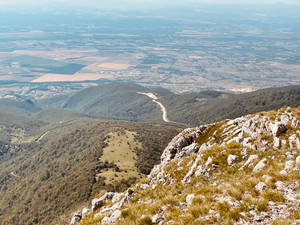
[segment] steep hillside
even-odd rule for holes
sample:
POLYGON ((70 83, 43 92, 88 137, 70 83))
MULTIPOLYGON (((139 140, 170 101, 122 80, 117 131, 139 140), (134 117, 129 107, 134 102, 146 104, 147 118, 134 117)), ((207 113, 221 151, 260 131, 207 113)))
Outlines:
POLYGON ((98 198, 93 199, 91 209, 86 208, 74 214, 71 224, 85 225, 104 224, 116 224, 120 225, 136 224, 141 225, 162 224, 255 224, 300 224, 300 108, 283 108, 277 111, 264 112, 193 128, 188 128, 176 136, 169 144, 161 156, 161 163, 155 166, 147 178, 141 180, 123 193, 117 193, 107 192, 98 198))
MULTIPOLYGON (((161 121, 161 114, 160 109, 145 96, 139 94, 136 92, 155 92, 155 91, 139 85, 128 83, 113 83, 109 84, 105 84, 85 89, 70 97, 66 100, 62 106, 62 108, 106 119, 116 119, 136 121, 161 121)), ((157 90, 159 94, 169 93, 162 90, 157 90)))
POLYGON ((48 124, 44 121, 43 121, 38 118, 33 119, 23 114, 16 114, 12 111, 0 110, 0 141, 2 141, 6 143, 10 143, 15 135, 16 136, 21 133, 19 132, 27 132, 25 133, 31 134, 37 132, 43 126, 47 125, 48 124))
POLYGON ((91 117, 95 117, 103 119, 151 122, 163 122, 161 109, 152 99, 140 93, 152 93, 156 95, 158 101, 164 105, 167 111, 169 120, 194 126, 214 122, 228 118, 230 119, 256 112, 270 110, 275 110, 284 106, 297 107, 300 105, 300 85, 265 89, 245 94, 235 94, 213 91, 206 91, 198 93, 191 93, 178 95, 161 88, 149 88, 131 83, 106 83, 96 86, 90 87, 71 94, 60 95, 50 98, 45 98, 37 100, 21 100, 21 101, 2 99, 0 101, 0 110, 10 112, 26 115, 32 115, 43 111, 49 114, 46 110, 65 110, 65 116, 63 111, 58 113, 66 118, 71 112, 91 117))
POLYGON ((0 97, 0 111, 8 112, 9 113, 18 114, 29 115, 32 113, 33 113, 37 112, 42 109, 35 103, 31 100, 30 99, 26 100, 16 101, 18 100, 2 99, 0 97))
POLYGON ((169 95, 161 98, 160 101, 166 106, 170 120, 192 125, 196 126, 199 125, 219 121, 225 119, 232 119, 241 116, 262 111, 276 110, 284 106, 296 107, 300 106, 300 85, 292 86, 273 88, 264 89, 244 94, 231 94, 211 91, 179 95, 169 95))
POLYGON ((149 173, 154 164, 158 163, 162 150, 172 138, 182 128, 157 124, 146 124, 123 122, 104 122, 82 119, 77 119, 73 121, 60 121, 42 127, 40 131, 31 136, 21 129, 18 136, 14 136, 14 141, 0 142, 0 224, 28 225, 33 224, 48 224, 60 215, 66 214, 75 207, 90 200, 102 189, 114 191, 120 191, 125 189, 137 179, 149 173))

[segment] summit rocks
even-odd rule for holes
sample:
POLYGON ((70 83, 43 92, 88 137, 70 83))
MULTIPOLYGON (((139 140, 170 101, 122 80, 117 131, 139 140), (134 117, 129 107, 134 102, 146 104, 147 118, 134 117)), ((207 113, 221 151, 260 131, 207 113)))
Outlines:
POLYGON ((226 223, 233 224, 265 225, 275 223, 296 224, 300 207, 300 145, 300 109, 283 108, 277 111, 265 112, 241 117, 231 120, 227 120, 194 128, 185 129, 170 142, 163 152, 160 163, 154 167, 148 177, 124 193, 109 193, 92 201, 93 218, 101 220, 101 224, 109 224, 116 223, 121 225, 138 223, 139 224, 222 224, 226 223))

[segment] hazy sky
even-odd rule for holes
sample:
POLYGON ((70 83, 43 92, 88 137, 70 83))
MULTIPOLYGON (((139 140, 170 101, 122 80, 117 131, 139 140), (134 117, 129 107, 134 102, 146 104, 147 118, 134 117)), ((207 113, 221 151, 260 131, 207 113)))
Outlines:
POLYGON ((184 5, 192 3, 208 3, 229 4, 233 3, 244 4, 271 4, 275 3, 296 4, 300 4, 300 0, 0 0, 0 5, 11 4, 46 4, 59 2, 70 3, 70 4, 75 3, 83 5, 84 4, 94 4, 98 6, 116 6, 117 4, 124 5, 122 4, 137 5, 184 5))

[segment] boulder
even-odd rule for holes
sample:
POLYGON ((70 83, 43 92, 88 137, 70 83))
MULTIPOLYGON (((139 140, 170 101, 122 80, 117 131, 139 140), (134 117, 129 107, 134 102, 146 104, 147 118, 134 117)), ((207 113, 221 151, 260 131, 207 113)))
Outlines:
POLYGON ((81 211, 77 211, 79 212, 75 212, 71 220, 70 225, 74 225, 79 222, 81 221, 82 217, 81 211))
POLYGON ((155 214, 155 215, 151 217, 151 220, 153 224, 163 224, 165 220, 163 216, 160 214, 155 214))
POLYGON ((274 137, 274 148, 278 148, 277 149, 281 148, 281 141, 278 137, 274 137))
POLYGON ((300 166, 300 156, 297 156, 296 159, 296 164, 299 168, 300 166))
POLYGON ((117 222, 121 216, 122 212, 119 210, 117 210, 113 212, 110 217, 106 216, 101 220, 101 224, 113 224, 117 222))
POLYGON ((247 166, 252 166, 254 162, 254 161, 258 159, 258 156, 256 155, 250 155, 248 159, 245 163, 240 169, 242 169, 247 166))
POLYGON ((275 185, 277 189, 277 190, 281 191, 285 189, 285 186, 283 182, 281 181, 277 181, 275 184, 275 185))
POLYGON ((276 122, 276 123, 271 126, 271 131, 274 136, 279 137, 279 136, 287 131, 287 128, 285 124, 276 122))
POLYGON ((92 202, 92 210, 94 211, 101 207, 102 205, 103 207, 104 202, 105 202, 112 199, 115 194, 114 192, 107 192, 99 198, 93 199, 92 202))
POLYGON ((255 187, 256 190, 261 193, 266 189, 267 185, 264 183, 263 182, 259 182, 255 187))
POLYGON ((258 172, 262 170, 266 165, 265 162, 266 164, 267 159, 265 158, 263 159, 253 168, 253 172, 258 172))
POLYGON ((209 166, 213 161, 212 157, 208 157, 208 158, 205 164, 205 167, 209 166))
POLYGON ((294 167, 294 161, 292 160, 288 160, 290 161, 286 161, 285 164, 285 169, 283 170, 288 171, 289 171, 293 169, 294 167))
POLYGON ((195 196, 194 194, 189 194, 188 196, 187 194, 186 201, 186 202, 188 206, 192 204, 193 202, 193 200, 195 196))
POLYGON ((235 162, 236 164, 238 160, 238 156, 230 154, 229 154, 227 158, 227 162, 229 166, 231 166, 235 164, 235 162))
POLYGON ((91 210, 87 208, 83 208, 82 212, 81 215, 82 213, 82 218, 85 218, 91 211, 91 210))
POLYGON ((110 218, 110 222, 112 223, 116 223, 121 216, 122 214, 121 210, 117 210, 113 212, 110 218))
POLYGON ((110 218, 106 216, 107 217, 105 217, 101 220, 101 224, 110 224, 110 218))
POLYGON ((112 199, 112 203, 115 203, 121 200, 122 196, 122 194, 120 193, 115 193, 112 199))

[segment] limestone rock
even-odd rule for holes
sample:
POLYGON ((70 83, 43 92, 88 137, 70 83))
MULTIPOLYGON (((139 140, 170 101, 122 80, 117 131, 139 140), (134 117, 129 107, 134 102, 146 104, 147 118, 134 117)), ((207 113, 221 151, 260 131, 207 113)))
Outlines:
POLYGON ((192 204, 193 202, 193 200, 195 196, 194 194, 189 194, 188 196, 187 194, 186 201, 186 202, 188 206, 192 204))
POLYGON ((299 168, 300 166, 300 156, 297 156, 296 159, 296 164, 299 168))
POLYGON ((140 187, 140 189, 144 190, 150 187, 150 185, 146 184, 141 184, 140 187))
POLYGON ((292 160, 288 160, 290 161, 286 161, 285 164, 285 169, 283 170, 288 171, 289 171, 293 169, 294 167, 294 161, 292 160))
POLYGON ((91 210, 87 208, 83 208, 82 213, 82 218, 85 218, 91 211, 91 210))
POLYGON ((101 221, 101 224, 112 224, 116 223, 119 219, 121 217, 122 213, 120 210, 116 210, 116 212, 115 210, 109 218, 108 216, 104 217, 101 221))
POLYGON ((116 223, 119 218, 121 217, 122 213, 120 210, 115 210, 117 211, 114 211, 110 218, 110 222, 112 223, 116 223))
POLYGON ((281 140, 277 137, 275 137, 274 140, 274 148, 278 148, 277 149, 281 148, 281 140))
POLYGON ((281 134, 286 132, 287 130, 287 128, 285 124, 276 122, 276 123, 271 126, 271 130, 273 134, 275 137, 279 137, 280 135, 281 134))
POLYGON ((76 212, 75 212, 71 220, 70 225, 74 225, 79 222, 81 221, 82 217, 82 215, 80 211, 76 212))
POLYGON ((122 196, 122 194, 120 193, 115 193, 112 199, 112 203, 115 203, 121 200, 122 196))
POLYGON ((272 177, 268 175, 263 175, 262 177, 265 181, 265 182, 269 183, 272 179, 272 177))
POLYGON ((247 166, 251 166, 255 163, 253 162, 258 159, 258 156, 256 155, 250 155, 248 159, 240 169, 242 169, 247 166))
POLYGON ((266 164, 267 159, 265 158, 263 159, 254 167, 253 172, 258 172, 262 170, 266 165, 265 162, 266 164))
POLYGON ((106 216, 107 217, 105 217, 101 220, 101 224, 110 224, 110 218, 106 216))
POLYGON ((152 223, 157 224, 163 224, 165 220, 163 216, 160 214, 155 214, 151 219, 152 223))
POLYGON ((229 166, 231 166, 235 164, 235 162, 236 164, 238 160, 238 156, 230 154, 229 154, 227 158, 227 162, 229 166))
POLYGON ((267 185, 264 183, 263 182, 259 182, 255 187, 256 190, 261 193, 266 189, 267 185))
POLYGON ((278 191, 279 189, 280 191, 285 189, 285 186, 283 182, 281 181, 277 181, 275 184, 275 185, 278 191))
POLYGON ((206 167, 210 165, 211 164, 213 160, 212 157, 208 157, 208 158, 205 164, 206 167))
POLYGON ((294 156, 295 155, 291 152, 286 152, 285 155, 288 159, 292 159, 294 156))
POLYGON ((101 207, 103 204, 105 202, 112 199, 115 194, 114 192, 107 192, 99 198, 93 199, 92 202, 92 210, 94 211, 101 207))

